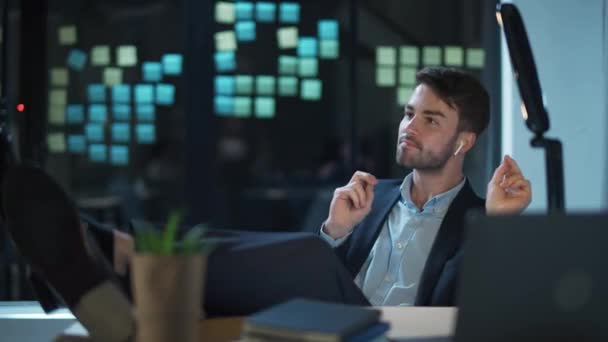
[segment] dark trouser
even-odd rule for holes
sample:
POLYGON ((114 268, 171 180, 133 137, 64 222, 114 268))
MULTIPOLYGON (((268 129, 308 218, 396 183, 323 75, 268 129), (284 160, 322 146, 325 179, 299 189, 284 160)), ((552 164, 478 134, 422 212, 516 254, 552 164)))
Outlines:
MULTIPOLYGON (((357 305, 369 305, 368 301, 354 283, 350 274, 338 259, 331 248, 317 236, 309 233, 260 233, 211 230, 206 237, 217 239, 218 245, 208 258, 204 300, 204 310, 208 316, 247 315, 265 308, 296 297, 300 297, 325 301, 357 305)), ((94 225, 90 225, 91 234, 99 241, 100 248, 106 257, 113 256, 113 246, 108 245, 108 230, 100 229, 94 225)), ((122 281, 128 285, 128 277, 122 281)))

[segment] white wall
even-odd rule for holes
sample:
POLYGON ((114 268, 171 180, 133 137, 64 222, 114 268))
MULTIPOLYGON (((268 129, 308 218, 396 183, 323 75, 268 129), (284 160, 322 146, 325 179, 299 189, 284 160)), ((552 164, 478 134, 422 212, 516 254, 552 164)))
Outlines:
MULTIPOLYGON (((608 0, 516 0, 508 1, 516 4, 522 15, 532 48, 552 127, 545 136, 559 138, 563 143, 566 204, 568 211, 608 209, 608 114, 607 37, 606 20, 608 0)), ((528 211, 545 211, 547 206, 547 198, 544 156, 542 150, 530 147, 529 141, 532 135, 526 128, 521 116, 519 92, 513 78, 508 54, 503 36, 502 53, 502 86, 503 96, 502 143, 503 153, 511 154, 521 166, 524 173, 532 182, 533 200, 528 211)))

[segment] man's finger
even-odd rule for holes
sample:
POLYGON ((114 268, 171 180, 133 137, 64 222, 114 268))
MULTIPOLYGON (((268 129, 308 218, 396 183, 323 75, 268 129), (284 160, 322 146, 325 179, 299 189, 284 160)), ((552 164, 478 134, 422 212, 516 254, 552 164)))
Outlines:
POLYGON ((336 194, 338 198, 350 202, 351 206, 355 208, 359 208, 360 205, 360 201, 356 192, 355 192, 350 188, 345 188, 347 187, 343 188, 340 188, 336 190, 336 194))
POLYGON ((374 185, 378 182, 375 176, 369 173, 362 171, 356 171, 353 175, 350 182, 355 181, 356 181, 364 183, 368 183, 374 185))
POLYGON ((366 204, 367 199, 366 198, 366 193, 363 186, 360 182, 354 181, 348 186, 350 186, 352 190, 356 193, 359 199, 359 204, 361 205, 356 208, 359 208, 366 204))
POLYGON ((503 160, 499 166, 496 169, 491 180, 490 181, 491 183, 499 185, 503 180, 504 176, 506 175, 509 170, 510 166, 503 160))
POLYGON ((506 154, 505 159, 509 164, 511 168, 511 173, 514 174, 522 174, 522 172, 518 165, 517 164, 514 159, 507 155, 506 154))

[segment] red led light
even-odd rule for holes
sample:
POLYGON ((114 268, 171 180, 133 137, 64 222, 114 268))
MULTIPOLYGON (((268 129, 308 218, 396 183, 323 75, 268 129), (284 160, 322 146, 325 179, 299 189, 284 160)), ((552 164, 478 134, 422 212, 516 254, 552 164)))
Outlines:
POLYGON ((19 112, 23 112, 25 109, 25 105, 23 104, 18 104, 17 107, 17 111, 19 112))

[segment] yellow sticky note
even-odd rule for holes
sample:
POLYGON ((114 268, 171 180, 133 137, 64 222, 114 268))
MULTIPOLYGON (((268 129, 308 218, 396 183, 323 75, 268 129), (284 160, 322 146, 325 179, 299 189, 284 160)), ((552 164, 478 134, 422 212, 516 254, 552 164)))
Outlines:
POLYGON ((49 124, 56 125, 64 125, 65 123, 65 106, 63 105, 49 105, 48 110, 48 120, 49 124))
POLYGON ((77 41, 77 34, 76 27, 74 26, 63 26, 58 29, 58 38, 60 45, 72 45, 76 43, 77 41))
POLYGON ((47 135, 47 144, 50 152, 55 153, 60 153, 65 152, 66 148, 65 137, 63 133, 51 133, 47 135))
POLYGON ((231 31, 223 31, 215 33, 215 45, 216 51, 232 51, 236 50, 237 46, 236 40, 236 36, 234 31, 230 30, 231 31))
POLYGON ((399 82, 401 85, 405 85, 412 86, 415 84, 416 80, 416 75, 417 69, 413 67, 400 67, 399 72, 399 82))
POLYGON ((109 46, 102 45, 100 46, 94 46, 91 50, 91 65, 96 66, 105 66, 110 64, 110 50, 109 46))
POLYGON ((483 68, 485 63, 485 52, 483 49, 479 48, 469 48, 471 49, 467 49, 467 67, 472 68, 483 68))
POLYGON ((440 47, 432 46, 427 46, 423 48, 423 64, 426 66, 437 66, 441 64, 441 49, 440 47))
POLYGON ((122 82, 123 74, 122 69, 109 67, 104 69, 103 77, 103 81, 106 86, 110 86, 123 83, 122 82))
POLYGON ((382 87, 386 87, 395 86, 396 82, 395 71, 396 71, 394 67, 389 67, 379 66, 376 70, 376 82, 378 86, 382 87))
POLYGON ((299 35, 297 27, 284 27, 277 30, 277 39, 278 45, 280 49, 289 49, 296 48, 298 44, 299 35))
POLYGON ((130 45, 124 45, 122 46, 118 46, 116 50, 116 57, 117 65, 123 67, 129 67, 137 65, 137 47, 130 45))
POLYGON ((235 7, 234 3, 228 2, 220 1, 216 3, 215 10, 215 18, 216 22, 224 24, 233 24, 235 21, 235 7))
POLYGON ((67 68, 64 68, 59 67, 55 68, 51 68, 50 72, 50 76, 51 86, 67 86, 68 84, 68 73, 67 68))
POLYGON ((54 105, 61 105, 65 106, 67 102, 67 93, 65 89, 51 89, 49 93, 49 104, 54 105))
POLYGON ((413 88, 409 87, 399 87, 397 91, 397 101, 399 106, 405 106, 409 101, 413 92, 413 88))
POLYGON ((379 65, 390 66, 394 66, 396 63, 396 50, 394 47, 380 46, 376 48, 376 64, 379 65))
POLYGON ((445 53, 444 64, 447 66, 461 67, 464 63, 464 52, 462 47, 456 46, 446 46, 444 52, 445 53))
POLYGON ((415 46, 401 46, 400 51, 400 64, 403 65, 412 66, 416 66, 418 65, 419 57, 419 49, 415 46))

